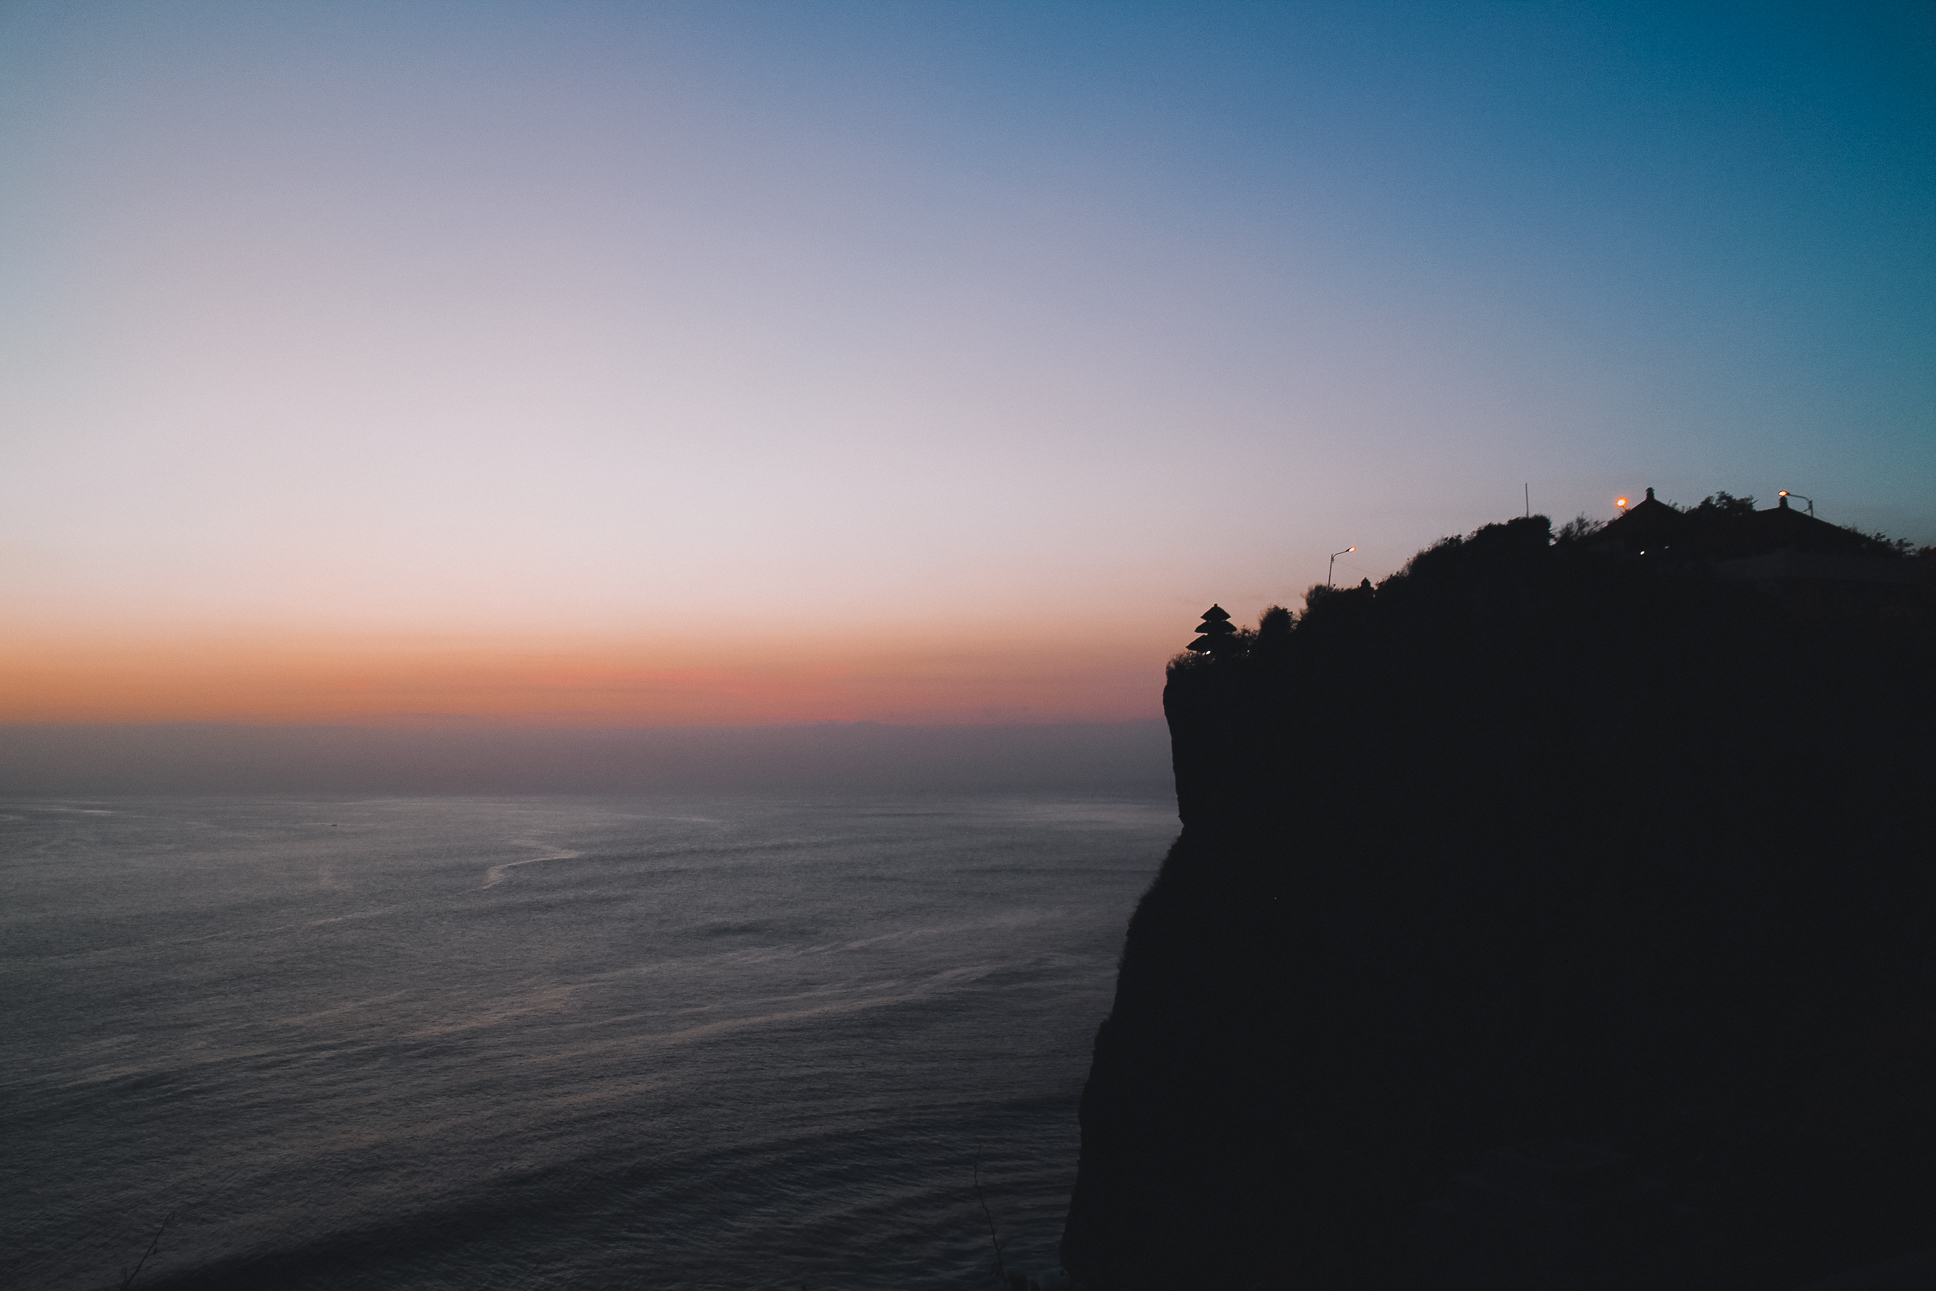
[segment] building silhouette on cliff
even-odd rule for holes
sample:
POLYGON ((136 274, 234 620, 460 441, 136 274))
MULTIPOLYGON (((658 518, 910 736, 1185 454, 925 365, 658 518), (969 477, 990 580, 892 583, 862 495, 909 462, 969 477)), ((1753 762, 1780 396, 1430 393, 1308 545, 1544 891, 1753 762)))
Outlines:
POLYGON ((1755 511, 1752 499, 1735 499, 1723 494, 1685 511, 1658 500, 1650 486, 1644 499, 1599 531, 1599 544, 1663 562, 1699 562, 1717 581, 1745 583, 1801 609, 1817 613, 1877 609, 1908 599, 1921 579, 1916 563, 1887 541, 1815 518, 1791 507, 1785 492, 1774 507, 1755 511))

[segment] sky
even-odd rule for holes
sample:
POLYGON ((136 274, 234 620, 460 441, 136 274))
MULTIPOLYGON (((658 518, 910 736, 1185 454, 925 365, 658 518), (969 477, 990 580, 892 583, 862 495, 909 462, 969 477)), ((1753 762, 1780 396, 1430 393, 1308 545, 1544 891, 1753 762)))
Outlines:
POLYGON ((1616 495, 1806 494, 1824 519, 1936 544, 1936 11, 1922 3, 734 3, 0 2, 0 722, 664 726, 1120 722, 1158 714, 1162 667, 1213 600, 1244 621, 1336 574, 1381 579, 1432 540, 1522 512, 1609 518, 1616 495))

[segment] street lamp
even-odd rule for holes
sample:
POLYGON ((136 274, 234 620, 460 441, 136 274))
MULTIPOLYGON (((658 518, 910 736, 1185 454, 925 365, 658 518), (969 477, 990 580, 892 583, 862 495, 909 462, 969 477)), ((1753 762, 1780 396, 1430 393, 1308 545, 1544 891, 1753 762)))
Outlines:
POLYGON ((1790 497, 1796 497, 1808 504, 1808 513, 1812 519, 1814 515, 1813 505, 1813 500, 1803 495, 1794 494, 1787 490, 1780 490, 1779 497, 1785 500, 1790 497))
POLYGON ((1355 545, 1331 555, 1327 573, 1327 588, 1332 587, 1332 579, 1335 567, 1335 562, 1338 555, 1348 554, 1356 550, 1355 545))

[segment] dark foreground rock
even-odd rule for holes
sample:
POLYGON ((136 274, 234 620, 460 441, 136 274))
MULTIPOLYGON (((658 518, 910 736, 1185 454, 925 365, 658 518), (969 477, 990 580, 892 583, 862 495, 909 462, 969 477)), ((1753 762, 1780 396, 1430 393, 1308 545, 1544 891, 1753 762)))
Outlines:
POLYGON ((1555 543, 1537 516, 1432 549, 1384 585, 1318 596, 1295 626, 1279 615, 1240 643, 1173 664, 1165 695, 1184 830, 1130 925, 1114 1009, 1100 1031, 1082 1107, 1083 1152, 1064 1245, 1065 1265, 1087 1287, 1796 1287, 1927 1248, 1936 1211, 1936 869, 1930 835, 1936 683, 1928 594, 1907 575, 1842 598, 1727 577, 1698 549, 1642 551, 1604 536, 1555 543))

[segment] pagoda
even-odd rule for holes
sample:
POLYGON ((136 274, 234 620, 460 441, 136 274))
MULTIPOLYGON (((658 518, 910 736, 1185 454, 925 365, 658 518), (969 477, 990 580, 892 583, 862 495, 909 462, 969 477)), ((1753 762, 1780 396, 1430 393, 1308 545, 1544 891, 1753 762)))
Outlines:
POLYGON ((1214 603, 1203 615, 1197 631, 1200 635, 1185 648, 1191 652, 1216 656, 1222 656, 1236 653, 1242 648, 1237 629, 1230 621, 1230 615, 1214 603))

